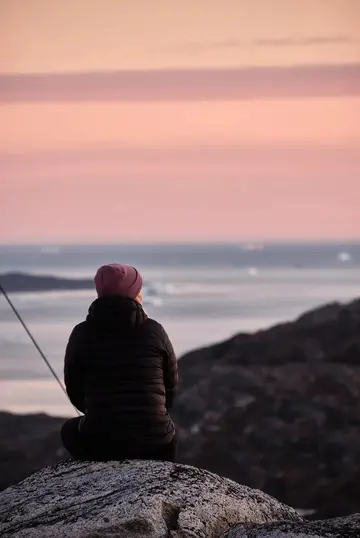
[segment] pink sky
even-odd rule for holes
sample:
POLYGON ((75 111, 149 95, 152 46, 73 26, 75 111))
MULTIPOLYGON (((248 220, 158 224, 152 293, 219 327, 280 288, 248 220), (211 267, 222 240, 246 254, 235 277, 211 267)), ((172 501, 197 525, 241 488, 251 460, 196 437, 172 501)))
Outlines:
POLYGON ((181 13, 178 2, 151 0, 145 6, 158 6, 150 22, 137 0, 120 13, 118 1, 88 1, 80 19, 75 16, 82 0, 75 3, 65 0, 52 11, 44 0, 31 0, 31 9, 20 0, 3 0, 1 9, 7 23, 0 39, 0 242, 67 242, 277 239, 360 239, 360 30, 354 23, 360 4, 354 0, 298 1, 290 12, 284 0, 274 0, 271 15, 262 0, 241 3, 228 0, 225 11, 216 0, 183 3, 181 13), (92 74, 86 83, 76 73, 104 72, 104 76, 92 74), (120 38, 114 19, 125 26, 120 38), (210 69, 206 80, 198 79, 204 68, 210 69), (119 72, 109 83, 106 72, 119 72), (167 31, 174 19, 178 22, 174 31, 167 31), (243 71, 256 66, 258 71, 243 71))

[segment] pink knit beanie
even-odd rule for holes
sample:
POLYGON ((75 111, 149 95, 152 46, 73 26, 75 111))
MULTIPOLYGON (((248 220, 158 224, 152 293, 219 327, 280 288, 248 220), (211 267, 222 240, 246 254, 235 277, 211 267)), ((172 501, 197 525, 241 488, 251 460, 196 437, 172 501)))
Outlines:
POLYGON ((136 299, 142 288, 143 283, 141 275, 134 267, 123 264, 113 263, 99 267, 94 279, 96 290, 99 298, 102 297, 116 295, 124 295, 136 299))

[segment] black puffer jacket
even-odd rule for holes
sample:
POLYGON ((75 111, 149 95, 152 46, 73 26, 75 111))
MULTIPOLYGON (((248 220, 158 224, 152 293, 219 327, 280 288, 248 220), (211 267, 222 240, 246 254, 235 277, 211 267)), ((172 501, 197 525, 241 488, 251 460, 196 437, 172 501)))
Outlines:
POLYGON ((110 439, 120 439, 125 443, 139 442, 143 444, 161 444, 169 442, 174 434, 174 426, 168 412, 172 404, 174 392, 178 381, 177 365, 174 350, 167 334, 161 325, 148 317, 139 303, 131 298, 114 296, 95 300, 90 307, 86 320, 75 327, 71 335, 66 349, 64 373, 67 392, 71 401, 85 416, 82 425, 84 431, 103 434, 110 439))

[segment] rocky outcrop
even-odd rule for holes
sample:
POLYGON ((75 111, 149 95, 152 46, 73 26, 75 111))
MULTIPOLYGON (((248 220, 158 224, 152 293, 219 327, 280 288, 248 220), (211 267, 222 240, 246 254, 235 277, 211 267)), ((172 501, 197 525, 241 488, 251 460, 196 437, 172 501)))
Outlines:
POLYGON ((65 419, 39 414, 19 415, 0 411, 0 491, 22 480, 34 472, 45 466, 53 464, 69 457, 67 453, 61 444, 60 435, 60 429, 65 419))
POLYGON ((52 275, 40 275, 17 272, 5 273, 0 275, 0 283, 7 293, 26 292, 65 291, 80 290, 94 289, 94 284, 92 279, 74 279, 51 276, 52 275))
POLYGON ((104 538, 108 537, 127 538, 135 537, 160 538, 220 538, 228 528, 238 522, 254 524, 284 520, 301 521, 301 517, 292 509, 263 493, 240 485, 203 470, 183 465, 151 461, 134 461, 99 463, 68 461, 42 470, 15 486, 9 488, 0 494, 0 537, 5 538, 104 538))
POLYGON ((175 417, 180 433, 180 461, 203 467, 252 487, 260 489, 296 508, 313 509, 317 518, 345 515, 360 511, 360 299, 346 305, 331 304, 308 313, 291 323, 287 323, 253 334, 240 334, 222 343, 192 352, 182 358, 179 364, 181 385, 175 408, 175 417))
POLYGON ((360 534, 360 514, 355 514, 351 516, 323 521, 303 522, 279 522, 260 525, 244 524, 240 524, 233 527, 225 534, 224 538, 359 538, 360 534))

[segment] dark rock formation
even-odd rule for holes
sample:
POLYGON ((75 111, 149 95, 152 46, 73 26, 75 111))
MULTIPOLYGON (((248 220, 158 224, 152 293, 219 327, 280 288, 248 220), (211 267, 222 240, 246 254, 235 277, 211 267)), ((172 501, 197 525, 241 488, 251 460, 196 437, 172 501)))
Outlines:
POLYGON ((162 462, 134 461, 99 463, 69 461, 42 470, 19 484, 0 493, 0 537, 5 538, 66 538, 104 538, 108 537, 127 538, 135 537, 160 538, 220 538, 228 528, 238 522, 261 523, 284 520, 301 521, 301 517, 291 508, 264 494, 202 470, 187 466, 162 462))
POLYGON ((360 514, 354 514, 354 515, 341 518, 332 519, 324 521, 302 522, 280 522, 260 525, 244 524, 240 524, 233 527, 225 534, 224 538, 359 538, 360 534, 360 514))
POLYGON ((360 511, 360 299, 347 305, 333 304, 317 309, 302 316, 295 322, 283 324, 255 334, 240 334, 222 343, 192 352, 182 358, 179 365, 182 383, 176 405, 175 416, 181 434, 180 461, 207 469, 266 492, 295 508, 316 509, 314 517, 334 517, 360 511))
POLYGON ((94 288, 94 284, 92 279, 74 279, 64 278, 47 275, 38 275, 18 272, 0 274, 0 283, 4 290, 9 293, 20 292, 34 292, 57 291, 85 290, 94 288))
POLYGON ((42 414, 18 415, 4 412, 0 412, 0 491, 16 483, 45 466, 50 465, 69 456, 62 447, 60 439, 60 428, 65 419, 57 418, 42 414))

